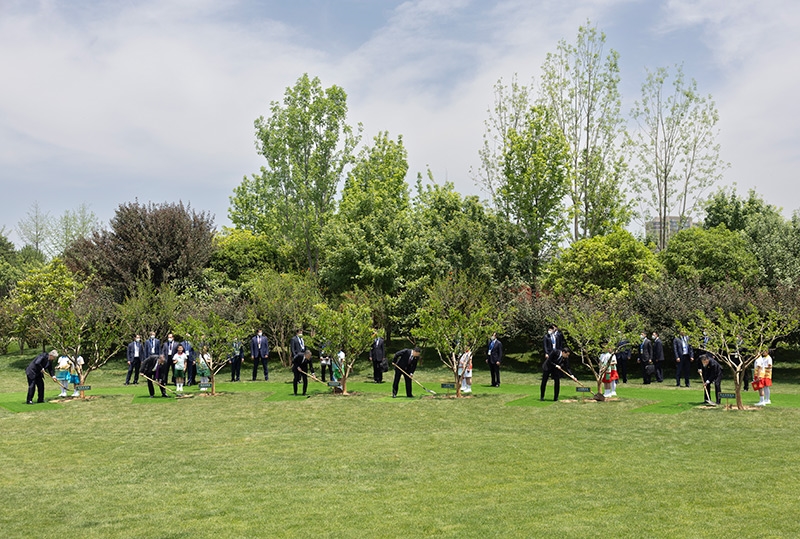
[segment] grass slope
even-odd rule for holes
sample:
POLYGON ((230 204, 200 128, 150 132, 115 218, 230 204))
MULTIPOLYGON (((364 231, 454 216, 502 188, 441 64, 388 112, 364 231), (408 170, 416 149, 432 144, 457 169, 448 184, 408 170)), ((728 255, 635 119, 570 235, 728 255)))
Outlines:
MULTIPOLYGON (((365 373, 355 377, 350 397, 330 396, 322 385, 309 383, 310 398, 293 397, 287 370, 273 369, 270 383, 220 383, 221 396, 186 399, 145 399, 146 386, 122 387, 123 369, 119 363, 92 375, 92 400, 24 406, 24 374, 6 358, 0 360, 0 525, 4 538, 61 536, 72 533, 91 538, 126 537, 576 537, 596 535, 626 537, 800 537, 800 504, 795 493, 798 476, 800 393, 793 384, 775 385, 772 408, 742 412, 700 408, 702 390, 632 384, 619 388, 620 400, 604 403, 577 400, 571 383, 561 385, 566 402, 538 401, 538 375, 505 372, 501 389, 475 383, 475 396, 459 400, 447 398, 438 383, 451 381, 440 368, 420 372, 422 382, 440 396, 391 399, 389 384, 364 383, 365 373)), ((489 373, 476 373, 478 383, 489 373)), ((46 393, 54 401, 55 386, 46 393)))

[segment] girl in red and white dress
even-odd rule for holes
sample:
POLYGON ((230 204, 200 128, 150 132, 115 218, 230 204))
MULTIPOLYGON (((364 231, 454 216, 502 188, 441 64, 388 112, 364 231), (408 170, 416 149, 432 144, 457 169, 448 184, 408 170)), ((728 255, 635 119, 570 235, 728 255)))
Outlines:
POLYGON ((617 360, 610 347, 605 353, 601 354, 599 361, 599 365, 601 372, 604 370, 603 378, 604 388, 605 388, 604 397, 613 397, 617 396, 616 391, 616 387, 619 376, 617 370, 617 360))
POLYGON ((772 373, 773 361, 769 354, 768 350, 763 350, 760 357, 755 360, 754 367, 754 376, 753 387, 759 391, 760 399, 756 406, 763 406, 771 404, 770 397, 770 391, 772 383, 772 373))

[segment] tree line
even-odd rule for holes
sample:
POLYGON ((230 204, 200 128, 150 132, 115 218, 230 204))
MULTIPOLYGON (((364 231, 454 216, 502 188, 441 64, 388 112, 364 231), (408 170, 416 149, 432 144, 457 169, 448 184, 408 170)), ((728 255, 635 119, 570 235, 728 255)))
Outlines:
POLYGON ((64 338, 64 349, 92 348, 100 365, 116 352, 116 345, 135 333, 154 330, 162 335, 183 326, 226 334, 218 343, 263 327, 286 365, 290 360, 281 349, 297 327, 321 328, 320 337, 337 338, 357 356, 369 340, 345 344, 350 334, 370 335, 375 327, 387 336, 435 347, 444 363, 451 366, 454 352, 496 330, 536 340, 543 327, 570 306, 573 312, 599 308, 637 314, 646 327, 674 330, 721 309, 770 312, 769 301, 755 306, 740 299, 762 297, 764 289, 790 294, 800 277, 800 216, 787 219, 752 190, 746 197, 731 188, 708 193, 725 169, 716 140, 718 115, 711 96, 702 96, 680 67, 650 71, 630 115, 637 127, 629 131, 621 110, 618 52, 605 49, 606 36, 587 22, 572 44, 562 40, 544 62, 538 86, 497 82, 474 178, 485 190, 489 200, 459 194, 451 182, 439 183, 429 171, 410 186, 408 159, 402 136, 381 132, 369 144, 361 145, 362 126, 348 124, 346 91, 303 74, 255 125, 256 148, 265 161, 259 172, 243 179, 230 196, 231 228, 215 229, 213 216, 180 203, 123 203, 105 228, 84 205, 58 219, 42 214, 36 204, 17 228, 26 245, 19 251, 3 236, 0 246, 0 349, 16 338, 21 348, 64 338), (636 237, 625 229, 633 218, 660 222, 657 235, 636 237), (361 320, 364 326, 343 335, 331 321, 361 320), (677 216, 680 231, 669 236, 668 218, 677 216), (702 218, 702 226, 685 228, 692 216, 702 218))

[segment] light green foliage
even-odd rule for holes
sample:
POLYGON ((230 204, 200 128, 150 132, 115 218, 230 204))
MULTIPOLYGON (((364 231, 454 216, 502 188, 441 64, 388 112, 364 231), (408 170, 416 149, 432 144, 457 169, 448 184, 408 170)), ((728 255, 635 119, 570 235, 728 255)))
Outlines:
POLYGON ((800 315, 796 296, 788 302, 763 292, 756 299, 761 307, 751 304, 739 311, 731 311, 719 308, 706 312, 698 311, 693 319, 686 327, 687 333, 700 334, 704 329, 710 339, 706 350, 722 364, 727 366, 732 370, 734 377, 737 407, 744 410, 741 393, 745 370, 752 366, 762 350, 766 350, 774 346, 776 342, 800 328, 800 315))
POLYGON ((121 349, 123 340, 118 312, 108 290, 95 285, 90 281, 80 280, 68 270, 61 260, 56 258, 40 270, 35 270, 17 284, 15 299, 21 308, 17 324, 17 333, 24 335, 34 334, 36 338, 56 347, 61 354, 74 358, 83 356, 85 363, 80 373, 82 384, 91 372, 101 367, 121 349))
POLYGON ((376 330, 373 328, 371 307, 367 304, 353 299, 346 299, 336 308, 332 308, 323 303, 315 305, 313 326, 315 331, 315 341, 319 344, 327 343, 333 357, 339 349, 345 353, 345 359, 342 368, 342 376, 340 380, 342 393, 347 395, 347 381, 359 356, 370 348, 376 330))
POLYGON ((619 146, 624 133, 624 122, 620 112, 621 107, 619 63, 619 54, 612 49, 605 53, 606 35, 588 22, 579 28, 575 45, 560 40, 555 53, 548 53, 544 64, 539 102, 550 110, 569 147, 569 195, 571 200, 572 230, 571 237, 572 241, 613 231, 615 227, 625 226, 630 218, 630 209, 626 199, 624 180, 626 166, 619 146))
POLYGON ((499 190, 505 184, 504 163, 509 144, 508 134, 511 130, 518 131, 523 130, 528 112, 531 107, 531 87, 520 84, 515 75, 512 79, 510 86, 506 86, 501 78, 494 86, 494 107, 487 110, 488 117, 484 123, 486 129, 483 136, 483 145, 479 152, 481 165, 476 175, 476 179, 490 195, 493 203, 505 213, 507 209, 502 206, 503 202, 499 195, 499 190))
POLYGON ((542 107, 534 107, 529 112, 520 130, 510 130, 508 134, 509 142, 504 161, 504 183, 498 191, 498 197, 502 202, 501 207, 507 208, 509 218, 521 227, 534 259, 538 262, 549 255, 549 251, 561 238, 565 229, 565 212, 562 200, 569 190, 569 170, 568 147, 549 110, 542 107))
POLYGON ((542 286, 558 295, 584 294, 593 296, 624 297, 629 294, 631 287, 648 279, 656 279, 663 269, 656 255, 627 231, 619 229, 609 234, 579 240, 561 252, 547 267, 542 286))
POLYGON ((629 313, 623 303, 593 300, 588 298, 572 297, 564 302, 558 309, 555 324, 561 329, 570 348, 590 370, 596 379, 597 391, 600 392, 603 377, 605 371, 599 361, 600 354, 607 352, 616 353, 623 338, 630 342, 636 342, 644 324, 643 319, 637 314, 629 313))
POLYGON ((248 229, 224 228, 222 232, 216 233, 214 237, 214 251, 211 261, 211 267, 224 274, 233 281, 238 282, 244 280, 249 273, 260 271, 269 268, 285 267, 290 266, 290 252, 279 252, 273 239, 262 233, 256 233, 248 229))
POLYGON ((51 221, 49 228, 49 232, 45 246, 46 253, 51 257, 62 256, 67 248, 76 240, 86 238, 99 228, 99 222, 96 215, 89 208, 88 204, 82 203, 74 210, 67 210, 58 218, 51 221))
POLYGON ((286 366, 292 362, 287 346, 297 327, 301 328, 313 319, 314 305, 320 302, 321 298, 314 279, 309 274, 283 274, 268 270, 253 274, 243 285, 244 296, 247 300, 247 317, 253 329, 262 328, 270 343, 270 354, 277 353, 282 364, 286 366))
POLYGON ((339 294, 356 287, 374 290, 381 295, 393 295, 402 283, 400 276, 405 270, 402 266, 403 244, 407 241, 411 226, 410 220, 408 187, 405 178, 408 169, 407 154, 400 136, 395 141, 389 138, 388 133, 381 133, 375 137, 373 145, 363 149, 346 181, 338 213, 324 229, 325 258, 319 275, 332 293, 339 294))
POLYGON ((305 267, 316 273, 321 259, 320 232, 335 210, 335 195, 345 167, 352 159, 352 151, 359 140, 346 123, 347 106, 346 94, 342 88, 334 85, 324 90, 318 77, 311 79, 306 73, 291 87, 286 89, 283 103, 272 102, 270 117, 257 119, 255 123, 258 153, 267 161, 260 173, 244 180, 234 191, 228 215, 236 227, 267 235, 275 239, 278 251, 292 250, 297 267, 305 267))
POLYGON ((707 230, 695 227, 678 232, 670 240, 665 250, 658 254, 668 273, 681 279, 695 281, 704 286, 720 282, 738 283, 743 285, 756 284, 760 274, 758 261, 748 248, 747 244, 741 235, 722 226, 707 230))
POLYGON ((761 215, 780 215, 780 209, 765 202, 763 198, 752 188, 748 193, 747 198, 738 195, 735 187, 721 187, 711 195, 704 203, 705 216, 703 220, 703 228, 710 229, 723 224, 731 231, 745 231, 752 220, 761 215))
POLYGON ((704 192, 717 181, 728 164, 719 158, 719 145, 716 141, 719 116, 712 97, 698 94, 696 80, 685 81, 682 67, 678 65, 672 78, 672 91, 666 87, 671 74, 665 67, 649 73, 642 87, 642 99, 636 102, 631 113, 639 127, 632 140, 638 160, 634 183, 639 202, 647 218, 653 210, 661 227, 657 241, 659 249, 665 249, 668 237, 668 217, 676 215, 683 224, 693 215, 700 205, 704 192))
POLYGON ((412 335, 427 346, 435 348, 441 361, 452 371, 456 384, 456 394, 460 397, 461 377, 458 367, 458 356, 468 350, 474 353, 479 343, 495 332, 500 333, 504 330, 504 322, 510 314, 510 308, 501 309, 496 293, 486 283, 472 279, 467 274, 451 274, 433 282, 427 289, 427 298, 418 310, 419 327, 412 330, 412 335))
POLYGON ((43 257, 51 237, 51 217, 49 213, 42 210, 39 206, 38 201, 35 201, 26 214, 17 224, 17 233, 26 246, 30 246, 34 251, 43 257))

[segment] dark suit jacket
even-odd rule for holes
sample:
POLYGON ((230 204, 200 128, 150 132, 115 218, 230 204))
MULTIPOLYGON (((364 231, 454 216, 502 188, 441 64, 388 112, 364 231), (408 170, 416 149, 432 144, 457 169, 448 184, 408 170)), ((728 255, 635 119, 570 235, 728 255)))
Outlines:
POLYGON ((306 373, 314 373, 313 363, 311 358, 306 359, 305 352, 293 356, 292 362, 292 372, 298 372, 301 370, 306 373))
POLYGON ((144 360, 147 354, 143 343, 137 343, 134 341, 128 344, 127 351, 127 361, 133 362, 135 358, 136 347, 140 348, 139 349, 138 359, 141 361, 144 360))
MULTIPOLYGON (((676 336, 673 340, 673 350, 675 358, 681 358, 682 354, 683 345, 682 340, 680 336, 676 336)), ((687 342, 687 348, 688 350, 687 355, 692 358, 693 355, 693 350, 691 344, 687 342)))
POLYGON ((559 350, 563 350, 566 346, 566 344, 565 339, 563 335, 560 331, 556 331, 555 336, 556 334, 556 349, 559 350))
POLYGON ((412 356, 412 349, 404 349, 395 353, 393 357, 393 362, 403 370, 410 375, 413 375, 417 367, 418 358, 412 356))
POLYGON ((150 378, 154 378, 155 371, 159 355, 149 355, 144 360, 141 367, 141 372, 146 376, 150 378))
POLYGON ((640 345, 640 353, 639 360, 643 363, 648 363, 652 361, 653 355, 652 346, 652 342, 646 337, 640 345))
POLYGON ((160 355, 162 348, 161 342, 158 338, 152 339, 147 339, 144 344, 145 348, 145 357, 155 354, 156 355, 160 355))
POLYGON ((563 356, 560 350, 556 349, 551 352, 543 365, 543 371, 546 372, 562 374, 560 370, 556 367, 556 365, 560 366, 563 370, 572 375, 572 372, 570 368, 568 359, 563 356))
POLYGON ((169 361, 176 352, 177 348, 179 344, 177 341, 173 341, 170 346, 169 341, 165 340, 162 345, 161 354, 169 361))
POLYGON ((722 368, 718 362, 714 358, 709 358, 708 366, 702 367, 702 373, 704 381, 714 382, 719 379, 720 381, 723 373, 722 368))
POLYGON ((652 358, 654 362, 664 361, 664 355, 662 342, 659 337, 653 341, 652 352, 652 358))
POLYGON ((33 360, 27 367, 25 372, 28 377, 32 377, 42 376, 42 370, 47 371, 51 377, 54 376, 54 367, 53 363, 49 358, 49 353, 42 353, 33 360))
POLYGON ((297 335, 296 335, 291 339, 290 344, 292 357, 300 353, 303 353, 306 345, 303 339, 297 335))
POLYGON ((251 339, 251 343, 250 347, 251 351, 251 356, 254 358, 264 358, 268 356, 269 352, 269 346, 267 337, 264 335, 261 336, 260 348, 258 342, 258 336, 256 335, 251 339))
MULTIPOLYGON (((489 352, 489 363, 493 364, 501 363, 503 354, 502 348, 502 344, 499 339, 494 342, 494 346, 492 348, 489 352)), ((490 345, 491 347, 491 340, 490 345)))
POLYGON ((385 343, 383 338, 377 337, 372 343, 370 350, 369 356, 372 361, 381 361, 385 359, 385 343))
MULTIPOLYGON (((544 352, 548 357, 557 348, 553 341, 553 336, 549 335, 550 334, 545 334, 543 338, 543 344, 544 352)), ((557 343, 557 336, 556 341, 557 343)))

